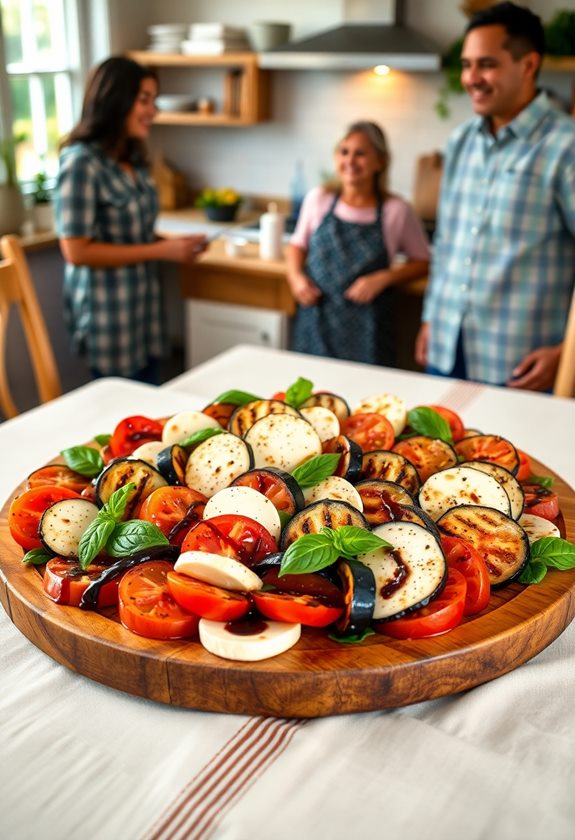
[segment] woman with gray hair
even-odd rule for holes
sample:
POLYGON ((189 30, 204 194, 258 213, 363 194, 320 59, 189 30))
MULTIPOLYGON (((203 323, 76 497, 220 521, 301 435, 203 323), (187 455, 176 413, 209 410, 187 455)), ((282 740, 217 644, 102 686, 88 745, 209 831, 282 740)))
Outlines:
POLYGON ((387 179, 390 158, 384 133, 374 122, 361 121, 351 124, 335 148, 335 181, 313 189, 306 195, 288 251, 288 282, 298 305, 294 323, 291 349, 311 354, 383 365, 394 365, 395 353, 392 287, 426 273, 429 259, 429 248, 424 231, 412 208, 403 199, 388 192, 387 179), (400 252, 407 258, 403 263, 393 262, 400 252))

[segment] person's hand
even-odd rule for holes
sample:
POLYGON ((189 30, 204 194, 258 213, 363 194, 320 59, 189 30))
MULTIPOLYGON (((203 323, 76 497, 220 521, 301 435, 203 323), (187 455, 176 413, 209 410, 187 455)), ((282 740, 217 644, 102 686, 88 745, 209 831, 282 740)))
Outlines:
POLYGON ((351 302, 358 304, 370 304, 389 284, 389 271, 380 271, 375 273, 358 277, 349 287, 344 293, 344 297, 351 302))
POLYGON ((301 272, 296 275, 292 275, 289 279, 289 283, 292 294, 300 306, 308 307, 316 305, 322 296, 322 293, 318 286, 306 275, 301 272))
POLYGON ((427 365, 428 352, 430 335, 429 324, 427 323, 423 323, 420 328, 416 337, 415 344, 415 360, 421 367, 425 368, 427 365))
POLYGON ((540 348, 527 354, 512 372, 512 378, 505 384, 509 387, 538 391, 548 391, 553 386, 559 363, 562 345, 540 348))
POLYGON ((188 235, 164 239, 162 243, 163 249, 163 259, 174 262, 187 263, 195 261, 208 247, 208 241, 204 235, 188 235))

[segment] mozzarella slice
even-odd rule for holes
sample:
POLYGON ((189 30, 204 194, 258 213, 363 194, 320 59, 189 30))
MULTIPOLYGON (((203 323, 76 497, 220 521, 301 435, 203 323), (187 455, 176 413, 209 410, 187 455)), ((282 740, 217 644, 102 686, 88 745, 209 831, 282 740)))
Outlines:
POLYGON ((360 494, 352 484, 342 477, 333 475, 326 478, 310 487, 303 490, 305 503, 307 505, 322 499, 332 499, 347 502, 360 511, 363 511, 363 503, 360 494))
POLYGON ((164 426, 162 434, 162 439, 164 446, 176 443, 180 443, 193 434, 206 428, 212 428, 221 429, 219 422, 200 411, 195 410, 180 412, 170 418, 164 426))
POLYGON ((281 531, 281 521, 277 509, 267 497, 253 488, 241 486, 235 486, 222 489, 212 496, 207 503, 204 511, 203 518, 208 519, 214 516, 226 514, 238 514, 251 518, 263 526, 277 541, 281 531))
POLYGON ((272 414, 264 417, 254 423, 245 435, 244 440, 252 447, 255 467, 276 467, 291 473, 298 465, 312 457, 322 453, 322 445, 318 434, 311 424, 301 417, 297 417, 286 414, 272 414))
POLYGON ((524 514, 519 518, 518 523, 526 532, 531 544, 540 539, 547 537, 560 537, 561 535, 559 530, 555 524, 544 518, 533 514, 524 514))
POLYGON ((251 448, 241 438, 229 433, 223 433, 209 438, 195 447, 188 458, 185 473, 185 481, 187 486, 197 490, 209 497, 231 484, 236 477, 250 469, 253 465, 253 458, 251 448))
POLYGON ((318 434, 321 442, 339 436, 341 430, 339 420, 333 411, 320 405, 300 408, 300 412, 303 416, 314 428, 318 434))
POLYGON ((457 466, 445 469, 431 475, 424 483, 419 492, 419 506, 436 521, 447 511, 459 505, 477 505, 494 508, 509 516, 511 511, 511 503, 505 490, 493 476, 470 467, 457 466))
POLYGON ((262 581, 255 573, 242 563, 233 558, 202 551, 193 550, 182 553, 174 565, 174 570, 210 584, 227 589, 247 592, 261 589, 263 585, 262 581))
POLYGON ((393 427, 396 437, 402 432, 407 422, 407 409, 405 401, 401 398, 393 394, 383 393, 363 399, 355 408, 352 413, 354 414, 363 413, 378 413, 384 415, 389 421, 393 427))
POLYGON ((199 637, 202 644, 209 652, 222 658, 240 661, 257 661, 269 658, 283 653, 297 643, 301 634, 301 625, 270 621, 264 618, 263 625, 259 631, 251 635, 237 635, 227 628, 225 623, 212 621, 202 618, 199 623, 199 637))
POLYGON ((145 461, 155 468, 157 468, 157 456, 159 452, 166 448, 166 444, 162 441, 150 441, 141 445, 134 450, 129 457, 145 461))

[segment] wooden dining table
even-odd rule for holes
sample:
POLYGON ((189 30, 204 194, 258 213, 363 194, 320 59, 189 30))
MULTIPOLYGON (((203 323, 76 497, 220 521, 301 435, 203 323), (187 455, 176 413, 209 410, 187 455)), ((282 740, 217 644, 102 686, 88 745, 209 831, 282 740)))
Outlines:
MULTIPOLYGON (((477 656, 477 684, 467 690, 444 693, 429 684, 428 699, 362 711, 313 717, 228 713, 195 708, 128 693, 101 673, 96 680, 85 657, 86 632, 78 633, 77 645, 58 652, 59 639, 34 603, 25 614, 3 567, 4 553, 0 555, 0 777, 0 835, 11 840, 112 840, 248 840, 348 840, 352 837, 410 840, 570 840, 575 834, 575 623, 575 586, 563 585, 560 602, 562 625, 538 653, 537 640, 525 638, 516 666, 497 676, 488 655, 477 656)), ((315 389, 340 393, 353 406, 364 397, 384 392, 400 395, 408 405, 443 404, 460 413, 467 427, 504 436, 562 479, 563 494, 571 499, 575 473, 575 401, 408 372, 240 345, 158 387, 112 378, 98 380, 0 425, 0 496, 7 501, 31 471, 54 458, 63 449, 112 431, 121 418, 135 414, 161 418, 185 409, 200 409, 226 389, 239 389, 265 396, 284 390, 300 376, 310 379, 315 389)), ((234 698, 234 671, 222 678, 229 698, 234 698)), ((150 668, 152 655, 141 653, 142 675, 150 668)), ((122 674, 111 652, 107 667, 122 674)), ((6 529, 0 534, 0 552, 6 552, 6 529)), ((570 521, 565 536, 575 541, 570 521)), ((204 668, 218 667, 207 659, 204 668)))

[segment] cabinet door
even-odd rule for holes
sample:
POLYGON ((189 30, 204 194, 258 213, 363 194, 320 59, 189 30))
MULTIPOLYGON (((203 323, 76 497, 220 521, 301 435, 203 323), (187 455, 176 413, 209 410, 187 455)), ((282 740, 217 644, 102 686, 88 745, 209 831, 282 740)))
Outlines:
POLYGON ((288 317, 280 312, 258 308, 207 302, 189 298, 186 302, 186 362, 189 369, 238 344, 258 345, 280 349, 287 349, 288 337, 288 317))

